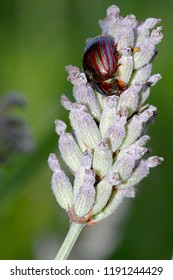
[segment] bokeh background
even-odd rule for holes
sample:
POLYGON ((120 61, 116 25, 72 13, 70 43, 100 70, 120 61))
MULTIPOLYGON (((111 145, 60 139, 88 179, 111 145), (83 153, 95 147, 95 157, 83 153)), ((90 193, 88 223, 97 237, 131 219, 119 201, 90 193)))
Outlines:
MULTIPOLYGON (((135 200, 127 199, 114 215, 97 225, 85 229, 81 234, 70 257, 72 259, 171 259, 173 252, 173 95, 173 53, 172 49, 173 35, 172 29, 173 25, 173 1, 169 0, 122 1, 118 0, 46 0, 0 0, 0 95, 10 91, 17 91, 27 101, 27 106, 22 109, 14 110, 14 114, 24 119, 30 129, 34 145, 34 149, 27 154, 12 154, 0 167, 0 259, 53 259, 67 232, 69 224, 66 214, 57 204, 50 188, 51 172, 46 164, 49 153, 54 152, 59 156, 57 146, 57 137, 54 131, 54 119, 58 118, 68 122, 67 112, 60 104, 60 96, 62 92, 72 99, 72 85, 66 81, 67 74, 64 69, 65 65, 71 64, 81 67, 81 61, 86 38, 100 34, 98 20, 105 18, 106 8, 114 3, 120 7, 122 16, 134 13, 139 21, 151 17, 158 17, 162 19, 164 39, 158 47, 159 53, 154 62, 153 73, 161 73, 163 79, 152 89, 149 102, 158 107, 158 116, 154 124, 150 125, 149 132, 151 138, 149 145, 152 149, 152 154, 163 156, 165 161, 161 166, 151 170, 151 174, 138 186, 138 190, 135 200)), ((64 170, 68 173, 67 167, 63 165, 64 170)))

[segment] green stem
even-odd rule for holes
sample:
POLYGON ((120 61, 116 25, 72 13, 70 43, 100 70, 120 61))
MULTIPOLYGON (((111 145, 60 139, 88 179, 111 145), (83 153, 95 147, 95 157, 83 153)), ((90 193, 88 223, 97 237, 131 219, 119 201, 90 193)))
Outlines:
POLYGON ((72 222, 70 226, 69 230, 65 239, 58 253, 55 258, 57 260, 66 260, 72 249, 74 244, 78 237, 81 231, 85 225, 84 223, 81 224, 72 222))

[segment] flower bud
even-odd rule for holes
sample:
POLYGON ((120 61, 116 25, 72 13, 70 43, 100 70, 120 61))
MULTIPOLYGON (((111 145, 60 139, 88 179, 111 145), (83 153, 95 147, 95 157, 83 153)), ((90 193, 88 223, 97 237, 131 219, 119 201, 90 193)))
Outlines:
POLYGON ((149 79, 151 72, 152 68, 152 64, 150 63, 149 63, 144 66, 136 70, 132 78, 131 83, 132 84, 137 83, 141 82, 139 83, 144 83, 149 79))
POLYGON ((127 154, 127 153, 134 154, 138 155, 138 151, 139 151, 141 147, 145 146, 146 144, 150 139, 151 138, 147 135, 144 135, 142 136, 137 140, 130 145, 125 148, 121 149, 116 157, 117 162, 122 156, 123 156, 127 154))
POLYGON ((68 177, 65 174, 60 168, 60 166, 58 160, 54 154, 51 154, 48 160, 49 166, 54 172, 52 178, 51 184, 53 192, 59 205, 67 211, 69 207, 72 207, 73 197, 72 185, 71 184, 68 177))
POLYGON ((132 187, 136 185, 149 174, 149 169, 155 167, 160 164, 163 160, 163 158, 161 157, 156 156, 152 156, 146 160, 142 160, 139 165, 134 171, 132 175, 127 181, 128 182, 123 183, 119 185, 119 189, 124 189, 132 187))
POLYGON ((122 108, 126 108, 128 112, 128 116, 129 116, 134 112, 135 112, 138 106, 139 93, 142 87, 142 85, 141 83, 135 84, 137 83, 133 84, 126 90, 122 93, 119 99, 117 109, 118 110, 122 108))
POLYGON ((162 78, 160 74, 156 74, 152 75, 148 80, 147 83, 152 86, 153 86, 162 78))
POLYGON ((65 67, 66 71, 69 73, 69 77, 68 75, 67 80, 71 82, 74 86, 83 86, 81 85, 87 84, 87 80, 85 75, 84 73, 80 73, 80 69, 78 67, 70 65, 69 65, 65 67))
POLYGON ((129 80, 130 80, 133 69, 133 59, 131 53, 131 48, 125 48, 122 50, 122 54, 120 59, 119 60, 119 66, 117 70, 117 78, 125 84, 128 84, 129 80))
POLYGON ((73 188, 74 196, 75 197, 77 192, 84 182, 85 178, 86 180, 87 174, 87 170, 91 169, 92 159, 92 155, 91 151, 87 150, 83 153, 82 158, 82 160, 80 168, 78 169, 75 175, 74 184, 73 188))
POLYGON ((99 120, 101 115, 101 108, 99 104, 95 94, 93 90, 89 84, 78 87, 74 87, 73 95, 74 95, 76 100, 80 103, 85 104, 85 105, 88 109, 89 113, 97 120, 99 120))
POLYGON ((151 85, 152 86, 153 86, 161 79, 161 75, 160 74, 156 74, 150 77, 141 91, 140 96, 140 101, 139 105, 142 106, 149 96, 150 92, 151 85))
POLYGON ((125 197, 124 192, 120 191, 122 190, 116 191, 118 190, 113 190, 110 198, 108 203, 104 209, 94 216, 94 222, 98 222, 103 219, 104 219, 112 214, 118 207, 122 201, 124 197, 125 197))
POLYGON ((95 173, 91 170, 86 170, 87 175, 83 184, 79 189, 74 200, 75 212, 76 215, 80 217, 82 217, 88 214, 90 210, 91 210, 94 203, 95 195, 95 190, 94 186, 95 180, 95 173))
POLYGON ((134 53, 134 69, 137 69, 145 65, 151 61, 154 56, 156 51, 155 46, 157 44, 160 42, 163 36, 161 31, 161 27, 159 27, 155 30, 153 30, 149 38, 144 40, 144 41, 139 44, 140 51, 134 53))
POLYGON ((146 125, 148 120, 150 119, 154 116, 156 112, 156 108, 153 106, 148 106, 150 107, 139 115, 134 115, 129 123, 127 127, 127 131, 126 136, 124 140, 122 146, 121 144, 121 149, 122 149, 128 146, 134 142, 138 138, 139 138, 143 131, 146 125))
POLYGON ((99 25, 101 26, 102 30, 102 34, 109 34, 113 36, 114 37, 116 37, 119 27, 120 19, 121 18, 119 14, 120 13, 120 9, 115 5, 111 5, 107 10, 107 15, 105 19, 99 21, 99 25))
POLYGON ((78 129, 76 130, 76 134, 80 133, 78 134, 79 137, 88 148, 93 149, 98 145, 101 140, 101 137, 100 132, 96 123, 90 114, 81 108, 80 108, 76 110, 77 115, 78 129))
POLYGON ((97 99, 92 88, 91 87, 87 82, 87 80, 85 74, 80 72, 79 68, 71 66, 67 66, 66 69, 69 74, 69 75, 67 79, 68 81, 69 79, 74 86, 73 90, 73 94, 77 102, 80 103, 85 104, 89 111, 95 119, 99 120, 100 118, 101 113, 101 109, 97 99))
POLYGON ((150 29, 152 29, 159 23, 160 23, 161 20, 157 18, 149 18, 147 19, 138 26, 136 30, 136 35, 135 46, 138 47, 145 39, 149 38, 150 34, 150 29))
POLYGON ((109 172, 112 166, 112 162, 113 156, 112 152, 110 149, 106 139, 103 139, 95 149, 93 157, 93 167, 96 173, 96 175, 102 178, 103 177, 109 172))
POLYGON ((81 162, 82 154, 74 138, 70 133, 66 133, 65 130, 66 130, 66 126, 64 122, 57 120, 55 121, 56 127, 56 131, 59 136, 60 134, 59 143, 59 149, 61 153, 61 155, 63 159, 70 169, 75 172, 79 167, 81 162))
POLYGON ((101 116, 99 128, 101 133, 102 137, 104 137, 107 130, 112 124, 115 120, 116 112, 117 100, 118 100, 117 96, 113 95, 114 96, 108 96, 107 99, 106 104, 101 116))
MULTIPOLYGON (((80 137, 80 131, 78 123, 78 110, 86 110, 86 106, 83 105, 79 103, 74 103, 69 100, 65 95, 61 95, 61 103, 65 109, 70 111, 70 112, 69 116, 71 125, 75 133, 76 138, 78 141, 79 139, 80 145, 82 141, 80 137)), ((85 146, 84 151, 86 148, 85 146)))
POLYGON ((104 209, 105 205, 106 206, 111 195, 112 194, 113 186, 117 185, 120 181, 119 180, 119 176, 118 178, 117 174, 111 173, 106 177, 104 178, 96 185, 95 189, 96 193, 95 202, 92 211, 93 215, 95 215, 104 209))
POLYGON ((133 28, 135 27, 136 23, 136 19, 134 15, 129 15, 122 19, 122 20, 119 25, 119 30, 115 39, 115 44, 117 44, 117 50, 121 52, 121 49, 125 47, 130 48, 132 48, 134 45, 134 33, 133 28))
POLYGON ((95 93, 96 95, 100 106, 103 111, 106 105, 107 99, 108 98, 104 98, 106 97, 96 92, 95 93))
POLYGON ((80 148, 83 153, 85 151, 87 147, 83 141, 82 141, 80 133, 80 129, 78 121, 78 110, 82 110, 82 108, 85 112, 86 108, 84 105, 83 105, 79 103, 73 103, 64 95, 62 95, 61 98, 61 102, 65 109, 70 110, 69 118, 70 118, 71 125, 74 131, 75 135, 75 137, 80 148))
POLYGON ((147 148, 142 147, 138 147, 138 149, 134 149, 133 152, 131 151, 124 153, 123 156, 119 157, 115 162, 112 168, 112 171, 119 174, 121 179, 124 181, 125 181, 130 177, 135 166, 137 160, 138 160, 147 152, 147 148))
POLYGON ((53 154, 53 153, 49 155, 48 162, 49 167, 53 172, 57 172, 61 169, 60 166, 59 162, 55 154, 53 154))
POLYGON ((121 110, 117 116, 117 118, 113 125, 110 126, 107 131, 105 136, 110 142, 110 146, 112 151, 115 152, 120 146, 125 136, 125 125, 127 117, 126 111, 125 110, 121 110))

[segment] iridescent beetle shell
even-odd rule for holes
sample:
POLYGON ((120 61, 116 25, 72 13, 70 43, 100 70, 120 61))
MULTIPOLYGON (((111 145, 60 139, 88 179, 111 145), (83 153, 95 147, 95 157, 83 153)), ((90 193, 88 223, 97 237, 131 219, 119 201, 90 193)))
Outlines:
POLYGON ((87 77, 88 81, 95 90, 104 95, 108 95, 119 94, 123 90, 119 87, 125 86, 116 79, 116 73, 118 66, 117 60, 119 55, 116 48, 113 37, 109 35, 104 36, 102 35, 93 38, 87 42, 84 52, 83 59, 83 69, 87 77))

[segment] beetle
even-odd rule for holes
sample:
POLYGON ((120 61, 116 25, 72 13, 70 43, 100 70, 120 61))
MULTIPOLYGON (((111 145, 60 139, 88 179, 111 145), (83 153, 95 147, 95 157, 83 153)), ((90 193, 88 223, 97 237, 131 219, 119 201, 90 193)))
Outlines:
POLYGON ((83 69, 86 75, 88 81, 92 87, 92 88, 103 95, 109 96, 114 94, 119 95, 125 90, 126 86, 121 81, 116 78, 116 72, 118 68, 118 64, 119 54, 116 48, 113 37, 109 35, 100 35, 89 40, 86 45, 83 56, 83 69))

